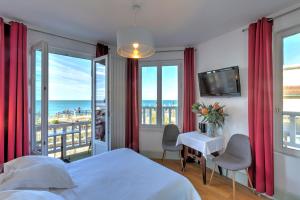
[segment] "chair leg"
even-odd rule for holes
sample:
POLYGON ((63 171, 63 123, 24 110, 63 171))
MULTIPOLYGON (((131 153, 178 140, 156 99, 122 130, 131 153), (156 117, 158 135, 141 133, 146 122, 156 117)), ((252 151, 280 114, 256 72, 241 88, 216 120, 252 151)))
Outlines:
POLYGON ((235 171, 233 171, 233 177, 232 175, 233 185, 233 200, 237 199, 236 198, 236 194, 235 191, 236 193, 235 188, 235 171))
POLYGON ((162 157, 162 161, 164 161, 165 156, 166 152, 166 150, 164 150, 163 153, 162 157))
POLYGON ((246 173, 247 173, 248 180, 250 184, 252 191, 255 192, 252 182, 249 175, 248 169, 246 169, 246 173))
POLYGON ((215 171, 217 165, 215 164, 210 178, 209 184, 209 186, 211 182, 215 171))

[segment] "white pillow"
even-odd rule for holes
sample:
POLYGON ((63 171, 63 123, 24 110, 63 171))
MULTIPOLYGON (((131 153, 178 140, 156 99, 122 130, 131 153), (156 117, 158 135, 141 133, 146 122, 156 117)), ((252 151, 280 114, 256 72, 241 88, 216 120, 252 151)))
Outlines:
POLYGON ((6 163, 4 163, 4 171, 5 173, 9 173, 12 170, 22 169, 28 167, 38 164, 49 163, 60 163, 64 164, 64 162, 62 160, 46 156, 31 155, 29 156, 25 156, 17 158, 6 163))
POLYGON ((35 158, 33 159, 24 157, 23 159, 20 159, 14 162, 8 163, 8 170, 4 172, 4 177, 2 182, 0 185, 0 191, 6 190, 21 189, 45 189, 54 188, 63 189, 67 189, 75 187, 75 185, 72 179, 67 171, 65 167, 65 163, 57 159, 50 161, 51 159, 42 158, 42 159, 35 158), (43 164, 43 160, 45 161, 43 164))
POLYGON ((62 197, 52 193, 46 191, 42 191, 24 190, 10 190, 6 191, 0 192, 0 199, 3 200, 65 200, 62 197))

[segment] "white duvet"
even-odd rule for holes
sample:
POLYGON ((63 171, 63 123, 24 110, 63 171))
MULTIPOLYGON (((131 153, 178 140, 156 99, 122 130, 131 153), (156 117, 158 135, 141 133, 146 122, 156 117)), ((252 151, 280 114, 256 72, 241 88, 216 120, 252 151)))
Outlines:
POLYGON ((166 168, 128 149, 119 149, 113 151, 74 162, 67 165, 67 168, 77 187, 66 190, 54 190, 50 191, 62 196, 68 200, 142 200, 199 200, 201 199, 191 183, 185 177, 166 168))

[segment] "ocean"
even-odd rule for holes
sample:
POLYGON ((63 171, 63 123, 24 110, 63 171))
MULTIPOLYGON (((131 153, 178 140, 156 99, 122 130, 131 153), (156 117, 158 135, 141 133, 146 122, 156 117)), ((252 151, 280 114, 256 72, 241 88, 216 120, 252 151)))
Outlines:
MULTIPOLYGON (((55 116, 56 114, 57 113, 62 112, 67 110, 72 111, 76 110, 76 109, 80 108, 80 110, 91 110, 91 101, 87 100, 49 100, 48 109, 48 115, 51 116, 55 116)), ((143 100, 142 102, 142 106, 145 107, 152 107, 156 106, 156 100, 143 100)), ((177 100, 163 100, 163 106, 178 106, 178 104, 177 100)), ((36 102, 36 113, 40 113, 40 107, 37 105, 40 105, 40 102, 36 102)))
MULTIPOLYGON (((157 101, 155 100, 143 100, 142 103, 142 107, 150 107, 155 106, 157 105, 157 101)), ((163 106, 167 106, 165 107, 170 106, 168 107, 174 106, 178 106, 178 104, 177 100, 163 100, 162 102, 163 106)))
MULTIPOLYGON (((80 108, 80 110, 91 110, 91 101, 87 100, 49 100, 48 107, 48 116, 55 116, 57 113, 62 112, 67 110, 72 111, 76 110, 76 109, 80 108)), ((36 102, 36 103, 36 113, 40 113, 40 106, 37 106, 41 104, 38 102, 36 102)))

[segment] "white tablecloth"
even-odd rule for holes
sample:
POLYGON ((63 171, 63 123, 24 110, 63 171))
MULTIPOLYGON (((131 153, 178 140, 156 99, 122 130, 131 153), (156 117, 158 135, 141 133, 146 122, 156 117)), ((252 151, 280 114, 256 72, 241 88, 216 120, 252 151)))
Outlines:
POLYGON ((205 158, 212 153, 223 150, 224 146, 224 141, 225 141, 223 136, 211 137, 209 137, 196 131, 193 132, 183 133, 178 136, 176 145, 184 145, 202 153, 205 158))

